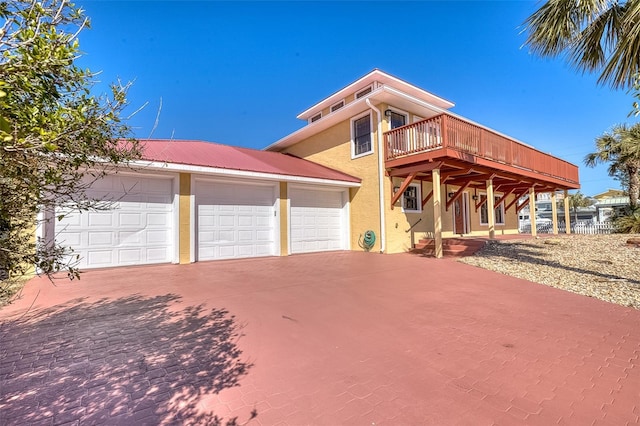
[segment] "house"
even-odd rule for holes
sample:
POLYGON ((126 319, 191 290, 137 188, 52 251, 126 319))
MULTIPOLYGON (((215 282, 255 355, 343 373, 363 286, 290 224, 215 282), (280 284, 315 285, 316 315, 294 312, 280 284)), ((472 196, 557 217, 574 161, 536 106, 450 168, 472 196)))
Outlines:
MULTIPOLYGON (((542 219, 548 223, 551 223, 553 214, 553 207, 551 201, 551 193, 545 193, 541 194, 537 194, 536 205, 536 216, 542 219)), ((590 223, 597 222, 597 213, 595 205, 589 205, 591 206, 584 207, 570 208, 570 220, 580 223, 590 223)), ((565 222, 565 216, 564 211, 561 209, 557 211, 557 216, 558 222, 565 222)), ((525 221, 528 219, 529 211, 528 206, 522 210, 520 215, 525 221)), ((564 197, 562 193, 557 195, 557 202, 563 201, 564 197)))
POLYGON ((306 160, 279 153, 235 147, 199 141, 147 140, 142 142, 144 159, 133 164, 133 170, 127 169, 96 181, 87 192, 89 199, 105 200, 111 204, 108 209, 79 212, 70 211, 61 206, 54 211, 42 213, 41 219, 47 219, 37 232, 46 241, 54 239, 80 255, 79 267, 83 269, 118 266, 163 263, 188 263, 197 261, 283 255, 328 250, 349 250, 349 188, 360 186, 361 179, 306 160), (65 216, 60 222, 53 219, 64 212, 65 216))
POLYGON ((593 197, 596 201, 594 206, 597 211, 596 215, 599 222, 604 222, 609 220, 613 217, 615 213, 621 213, 630 205, 630 199, 625 191, 614 189, 608 189, 607 191, 594 195, 593 197))
POLYGON ((517 201, 527 193, 532 200, 537 192, 565 191, 579 187, 578 167, 449 111, 455 104, 381 71, 376 69, 299 114, 307 125, 260 151, 197 141, 144 140, 143 160, 134 164, 136 170, 125 170, 94 183, 87 196, 111 201, 113 209, 80 213, 66 211, 62 205, 55 211, 41 213, 46 220, 68 212, 62 221, 48 220, 38 233, 45 241, 55 239, 81 254, 80 267, 85 268, 170 262, 185 263, 197 261, 285 255, 330 250, 361 250, 362 237, 370 230, 377 236, 372 250, 390 254, 408 251, 422 238, 433 238, 438 258, 442 253, 442 238, 457 236, 491 236, 518 232, 518 212, 529 203, 517 201))
MULTIPOLYGON (((355 248, 361 235, 367 230, 373 230, 379 237, 373 250, 388 253, 404 252, 412 248, 417 240, 427 237, 434 239, 437 257, 442 255, 442 238, 457 236, 490 236, 518 233, 518 213, 539 192, 550 192, 552 204, 556 205, 556 192, 579 188, 578 167, 452 112, 453 103, 402 80, 376 69, 302 112, 297 118, 307 121, 306 126, 268 146, 267 150, 291 154, 333 168, 362 179, 361 185, 349 189, 351 220, 351 246, 355 248), (524 194, 529 196, 524 203, 517 202, 524 194)), ((557 213, 554 208, 553 218, 557 230, 557 213)))

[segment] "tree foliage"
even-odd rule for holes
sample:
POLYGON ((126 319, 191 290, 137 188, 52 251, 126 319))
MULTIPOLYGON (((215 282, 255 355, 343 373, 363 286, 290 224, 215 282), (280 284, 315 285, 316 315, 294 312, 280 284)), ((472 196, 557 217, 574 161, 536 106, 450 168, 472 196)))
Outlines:
POLYGON ((0 3, 0 17, 3 21, 0 34, 0 271, 10 275, 24 274, 33 264, 48 275, 60 270, 68 270, 71 278, 79 273, 68 260, 68 250, 50 241, 35 241, 33 234, 37 214, 45 210, 53 211, 56 205, 64 204, 70 208, 87 209, 96 208, 96 203, 85 201, 84 193, 89 184, 113 167, 139 157, 139 148, 124 120, 120 116, 127 104, 126 97, 128 85, 113 84, 109 95, 96 96, 91 93, 96 77, 90 70, 80 68, 75 62, 80 55, 78 35, 89 23, 82 10, 65 0, 10 0, 0 3))
POLYGON ((640 0, 549 0, 525 21, 525 31, 529 34, 525 43, 531 47, 533 52, 544 57, 554 57, 564 54, 569 62, 583 72, 601 71, 599 82, 609 84, 616 88, 631 87, 640 71, 640 0))
POLYGON ((600 163, 609 163, 608 172, 610 176, 620 176, 621 173, 626 175, 629 179, 625 179, 628 184, 626 188, 630 199, 630 208, 635 209, 638 205, 638 200, 640 193, 640 123, 630 126, 624 124, 615 126, 612 130, 596 138, 596 152, 588 154, 584 160, 586 165, 592 167, 600 163))

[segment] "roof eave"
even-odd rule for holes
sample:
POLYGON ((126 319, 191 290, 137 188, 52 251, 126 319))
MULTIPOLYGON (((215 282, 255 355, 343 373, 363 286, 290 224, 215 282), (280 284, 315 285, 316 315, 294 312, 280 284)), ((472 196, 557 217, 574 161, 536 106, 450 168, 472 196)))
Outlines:
POLYGON ((384 85, 397 86, 403 90, 408 92, 417 97, 423 97, 429 100, 429 103, 436 104, 441 108, 446 109, 452 108, 455 104, 454 103, 422 89, 403 80, 375 68, 374 70, 352 83, 343 88, 317 103, 298 115, 297 118, 303 120, 307 120, 319 112, 341 100, 358 89, 364 87, 377 81, 384 85))

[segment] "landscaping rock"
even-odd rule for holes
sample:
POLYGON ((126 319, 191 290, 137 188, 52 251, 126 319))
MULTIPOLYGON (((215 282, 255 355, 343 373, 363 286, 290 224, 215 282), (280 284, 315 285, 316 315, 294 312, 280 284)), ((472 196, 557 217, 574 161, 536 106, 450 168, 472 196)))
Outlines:
POLYGON ((568 291, 629 307, 640 309, 640 264, 637 260, 640 235, 613 234, 609 235, 579 235, 573 234, 559 238, 506 240, 483 246, 475 255, 461 259, 461 262, 568 291))
POLYGON ((631 245, 635 245, 636 247, 640 246, 640 238, 631 238, 627 240, 627 244, 631 245))

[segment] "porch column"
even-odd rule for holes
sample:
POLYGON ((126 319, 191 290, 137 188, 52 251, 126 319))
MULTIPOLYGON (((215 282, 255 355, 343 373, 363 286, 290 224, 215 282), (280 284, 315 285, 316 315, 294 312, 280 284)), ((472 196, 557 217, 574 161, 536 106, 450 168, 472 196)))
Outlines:
POLYGON ((568 190, 564 189, 564 206, 565 220, 566 234, 570 234, 571 232, 571 226, 569 204, 569 197, 568 190))
POLYGON ((441 189, 440 168, 432 169, 433 200, 434 233, 435 258, 443 258, 442 235, 441 201, 441 189))
POLYGON ((487 201, 488 217, 489 239, 495 239, 495 203, 494 192, 493 181, 494 180, 490 179, 486 181, 487 193, 487 201))
POLYGON ((557 206, 556 201, 557 203, 556 191, 554 190, 551 194, 552 217, 553 232, 554 236, 558 234, 558 230, 557 211, 557 206))
POLYGON ((536 212, 536 204, 535 200, 536 200, 535 188, 531 187, 529 190, 529 206, 530 214, 531 234, 533 237, 537 237, 536 212))

